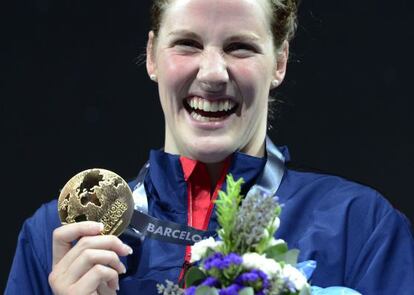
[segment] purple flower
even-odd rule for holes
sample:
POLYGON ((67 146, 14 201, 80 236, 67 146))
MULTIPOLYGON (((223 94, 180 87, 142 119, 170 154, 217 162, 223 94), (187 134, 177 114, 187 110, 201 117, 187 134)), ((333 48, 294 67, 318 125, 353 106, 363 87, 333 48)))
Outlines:
POLYGON ((250 286, 255 287, 256 294, 260 294, 262 293, 258 293, 270 287, 270 284, 267 276, 263 271, 256 269, 254 269, 249 272, 244 273, 237 277, 235 281, 237 283, 244 286, 250 286), (260 289, 256 289, 259 283, 261 283, 261 285, 260 289))
POLYGON ((238 255, 234 253, 231 253, 224 257, 222 253, 217 252, 213 254, 206 259, 204 261, 204 268, 207 270, 214 268, 221 270, 226 269, 233 265, 240 265, 242 262, 242 258, 238 255))
POLYGON ((249 272, 241 274, 238 278, 238 282, 239 281, 242 283, 249 283, 256 282, 259 278, 259 277, 256 273, 250 272, 249 272))
POLYGON ((204 282, 200 285, 203 285, 211 287, 218 287, 219 283, 218 279, 214 277, 208 277, 208 278, 204 280, 204 282))
POLYGON ((230 253, 224 258, 226 259, 231 263, 229 264, 240 265, 242 262, 242 258, 238 255, 234 253, 230 253))
POLYGON ((237 284, 233 284, 224 289, 219 290, 219 295, 238 295, 238 293, 242 288, 243 287, 237 284))
POLYGON ((195 295, 196 293, 196 287, 192 286, 193 287, 188 287, 190 288, 185 289, 185 295, 195 295))

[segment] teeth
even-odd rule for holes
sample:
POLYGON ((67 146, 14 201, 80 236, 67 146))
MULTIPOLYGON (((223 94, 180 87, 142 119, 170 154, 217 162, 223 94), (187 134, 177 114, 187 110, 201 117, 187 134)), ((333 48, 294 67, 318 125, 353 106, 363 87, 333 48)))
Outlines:
POLYGON ((222 101, 220 101, 219 106, 219 111, 223 111, 224 109, 224 102, 222 101))
POLYGON ((209 111, 207 112, 212 111, 211 108, 212 105, 215 105, 215 103, 211 103, 207 100, 204 100, 203 105, 203 110, 207 111, 209 111))
POLYGON ((210 111, 213 112, 217 112, 219 108, 219 104, 221 103, 218 102, 214 102, 216 103, 211 103, 210 106, 210 111))
POLYGON ((229 101, 225 101, 224 104, 224 109, 226 112, 229 108, 229 101))
POLYGON ((205 117, 193 111, 191 114, 191 115, 195 120, 203 122, 211 122, 223 120, 224 117, 205 117))
POLYGON ((189 104, 191 108, 198 109, 208 112, 227 111, 233 108, 236 104, 234 101, 228 100, 212 101, 208 100, 198 97, 187 98, 187 103, 189 104))

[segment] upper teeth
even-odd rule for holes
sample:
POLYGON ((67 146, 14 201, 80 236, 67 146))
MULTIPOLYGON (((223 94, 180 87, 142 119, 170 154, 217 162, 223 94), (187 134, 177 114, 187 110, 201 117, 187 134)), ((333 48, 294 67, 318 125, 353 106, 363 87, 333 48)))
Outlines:
POLYGON ((226 111, 230 110, 231 109, 235 106, 235 102, 232 101, 227 99, 226 100, 214 101, 207 100, 199 97, 193 97, 187 99, 187 103, 194 109, 198 109, 209 112, 226 111))

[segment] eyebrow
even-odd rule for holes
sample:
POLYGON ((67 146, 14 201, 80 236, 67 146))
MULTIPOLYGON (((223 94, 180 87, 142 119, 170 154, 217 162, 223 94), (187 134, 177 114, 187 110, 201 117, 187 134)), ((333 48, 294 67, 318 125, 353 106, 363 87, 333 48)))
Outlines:
MULTIPOLYGON (((253 33, 249 32, 244 32, 246 33, 240 33, 232 36, 226 39, 227 42, 242 41, 259 41, 261 38, 257 35, 253 33)), ((182 30, 176 30, 169 33, 168 32, 168 36, 184 36, 190 38, 198 39, 198 40, 202 38, 197 34, 192 31, 184 29, 180 29, 182 30)))
POLYGON ((189 30, 181 29, 183 30, 176 30, 169 33, 168 32, 168 36, 185 36, 191 38, 200 39, 200 36, 193 32, 189 30))
POLYGON ((257 35, 253 33, 243 33, 235 35, 234 35, 230 37, 227 39, 226 40, 230 42, 237 41, 259 41, 260 39, 261 38, 257 35))

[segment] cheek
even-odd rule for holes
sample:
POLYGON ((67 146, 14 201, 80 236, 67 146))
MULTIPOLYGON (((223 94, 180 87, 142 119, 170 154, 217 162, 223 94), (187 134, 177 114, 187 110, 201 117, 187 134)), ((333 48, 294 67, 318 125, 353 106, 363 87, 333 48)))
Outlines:
POLYGON ((270 68, 262 62, 241 62, 233 67, 233 72, 235 77, 237 81, 237 84, 243 98, 244 103, 247 108, 256 107, 261 107, 267 103, 269 92, 269 72, 268 68, 270 68))
POLYGON ((161 103, 164 113, 167 118, 174 114, 176 110, 180 109, 182 107, 181 100, 185 94, 186 84, 189 81, 193 66, 189 60, 189 59, 181 56, 171 55, 164 55, 159 57, 158 68, 158 76, 159 82, 158 84, 161 103))
POLYGON ((181 89, 185 81, 188 81, 190 75, 194 70, 194 60, 190 58, 182 56, 174 55, 167 55, 160 59, 159 68, 159 77, 165 84, 169 88, 168 91, 175 89, 181 89))

